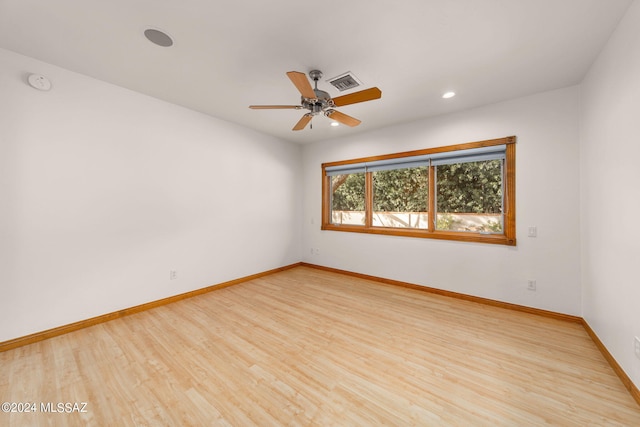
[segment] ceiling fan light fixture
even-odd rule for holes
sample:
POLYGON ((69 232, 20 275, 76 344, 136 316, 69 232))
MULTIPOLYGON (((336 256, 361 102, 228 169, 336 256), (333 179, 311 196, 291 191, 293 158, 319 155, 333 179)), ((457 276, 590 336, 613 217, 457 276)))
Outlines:
POLYGON ((455 96, 456 94, 456 93, 452 91, 447 91, 449 92, 445 92, 442 96, 443 99, 449 99, 455 96))
POLYGON ((338 127, 340 124, 338 122, 334 121, 333 120, 330 124, 330 126, 334 127, 338 127))

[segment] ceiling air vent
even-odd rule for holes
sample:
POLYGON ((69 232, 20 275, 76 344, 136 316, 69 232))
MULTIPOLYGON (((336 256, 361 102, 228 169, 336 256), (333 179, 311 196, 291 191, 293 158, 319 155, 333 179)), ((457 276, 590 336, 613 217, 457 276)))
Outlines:
POLYGON ((361 85, 362 84, 357 77, 355 77, 350 71, 345 73, 331 79, 327 80, 330 84, 334 86, 338 91, 344 91, 352 89, 361 85))

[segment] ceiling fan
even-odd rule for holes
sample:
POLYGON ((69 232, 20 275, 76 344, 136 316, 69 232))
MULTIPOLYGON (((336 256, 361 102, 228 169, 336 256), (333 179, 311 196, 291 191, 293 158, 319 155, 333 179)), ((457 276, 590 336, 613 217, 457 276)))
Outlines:
POLYGON ((323 75, 322 71, 316 70, 309 71, 309 76, 315 83, 315 88, 312 87, 304 72, 291 71, 286 73, 301 95, 301 105, 252 105, 248 108, 255 109, 304 109, 309 110, 298 122, 292 129, 294 131, 303 130, 315 115, 323 114, 331 119, 348 126, 353 127, 358 125, 362 122, 355 118, 335 110, 335 107, 339 107, 343 106, 377 99, 381 98, 382 92, 376 87, 333 98, 328 93, 317 88, 317 82, 323 75))

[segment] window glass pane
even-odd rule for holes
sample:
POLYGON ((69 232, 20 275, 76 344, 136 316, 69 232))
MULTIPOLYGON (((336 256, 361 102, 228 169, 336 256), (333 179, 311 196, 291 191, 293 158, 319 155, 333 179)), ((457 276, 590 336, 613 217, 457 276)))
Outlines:
POLYGON ((451 164, 436 166, 436 204, 437 208, 436 229, 441 230, 476 232, 487 233, 503 233, 503 185, 502 160, 485 161, 451 164))
POLYGON ((365 173, 353 173, 351 174, 334 175, 330 177, 331 189, 331 223, 339 225, 365 225, 365 173))
POLYGON ((413 228, 428 229, 428 167, 410 168, 396 169, 373 172, 373 226, 404 228, 413 228))

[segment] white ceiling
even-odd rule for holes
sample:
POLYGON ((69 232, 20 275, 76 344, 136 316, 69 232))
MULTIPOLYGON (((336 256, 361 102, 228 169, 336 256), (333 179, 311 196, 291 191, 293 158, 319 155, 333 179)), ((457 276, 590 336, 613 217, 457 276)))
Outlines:
MULTIPOLYGON (((0 0, 0 47, 288 140, 303 143, 342 136, 579 83, 625 12, 632 0, 330 0, 319 2, 289 0, 0 0), (249 110, 249 104, 299 104, 299 93, 286 76, 286 71, 323 70, 326 79, 351 70, 363 83, 363 88, 378 86, 383 94, 380 100, 340 107, 340 111, 363 120, 358 128, 330 127, 328 118, 317 116, 312 130, 290 131, 304 112, 293 110, 249 110), (175 44, 168 49, 151 44, 142 34, 149 27, 162 29, 172 36, 175 44), (448 100, 440 98, 443 92, 454 89, 458 96, 448 100)), ((318 86, 335 97, 341 94, 322 79, 318 86)))

